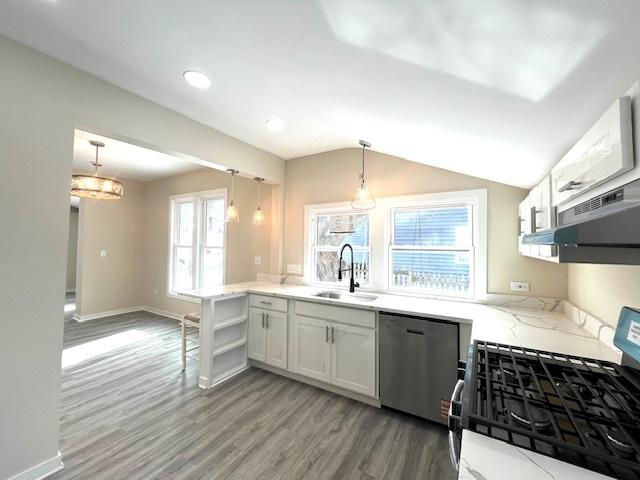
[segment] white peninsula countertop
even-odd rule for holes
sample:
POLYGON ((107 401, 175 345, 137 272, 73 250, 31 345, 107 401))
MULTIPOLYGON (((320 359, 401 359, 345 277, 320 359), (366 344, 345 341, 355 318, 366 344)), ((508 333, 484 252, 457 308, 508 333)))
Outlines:
POLYGON ((549 310, 555 305, 539 305, 547 309, 518 308, 518 301, 508 302, 502 305, 488 305, 461 301, 441 300, 398 295, 364 292, 376 296, 375 300, 366 302, 355 301, 347 296, 341 299, 333 299, 321 298, 314 295, 326 288, 301 285, 285 285, 256 281, 220 286, 213 289, 184 291, 181 295, 201 299, 215 299, 238 294, 250 293, 315 302, 360 309, 405 314, 451 321, 471 325, 471 340, 481 340, 598 359, 619 363, 621 354, 591 334, 563 313, 549 310))

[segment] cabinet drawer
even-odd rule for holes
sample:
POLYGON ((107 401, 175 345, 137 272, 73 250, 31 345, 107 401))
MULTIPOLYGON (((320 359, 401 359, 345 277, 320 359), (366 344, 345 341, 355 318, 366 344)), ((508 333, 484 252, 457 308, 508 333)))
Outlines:
POLYGON ((371 311, 365 311, 353 308, 343 307, 300 301, 295 301, 295 314, 317 318, 369 328, 375 328, 375 312, 371 311))
POLYGON ((255 307, 283 312, 287 312, 287 306, 288 302, 287 299, 273 297, 271 296, 260 295, 250 294, 250 306, 255 307))

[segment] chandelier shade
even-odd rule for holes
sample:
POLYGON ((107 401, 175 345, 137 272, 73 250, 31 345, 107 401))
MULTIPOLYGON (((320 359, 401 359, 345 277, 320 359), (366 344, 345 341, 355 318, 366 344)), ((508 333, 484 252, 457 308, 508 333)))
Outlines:
POLYGON ((98 175, 98 168, 103 165, 98 162, 98 156, 99 148, 104 147, 104 143, 97 141, 90 141, 89 143, 96 148, 96 154, 95 161, 91 163, 95 166, 95 171, 93 175, 78 174, 72 175, 71 184, 71 196, 99 199, 110 199, 115 200, 119 199, 123 196, 124 190, 122 183, 114 179, 105 178, 98 175))

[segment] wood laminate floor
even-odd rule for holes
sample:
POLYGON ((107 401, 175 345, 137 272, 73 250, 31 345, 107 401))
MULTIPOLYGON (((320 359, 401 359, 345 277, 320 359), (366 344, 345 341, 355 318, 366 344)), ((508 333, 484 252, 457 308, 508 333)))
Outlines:
POLYGON ((206 392, 197 388, 197 364, 193 361, 185 374, 180 373, 179 346, 179 329, 176 321, 144 312, 138 312, 82 323, 65 319, 65 349, 61 399, 61 449, 65 468, 50 479, 114 480, 123 479, 420 479, 446 480, 455 478, 448 459, 447 433, 444 428, 394 412, 376 408, 255 368, 249 369, 219 387, 206 392))

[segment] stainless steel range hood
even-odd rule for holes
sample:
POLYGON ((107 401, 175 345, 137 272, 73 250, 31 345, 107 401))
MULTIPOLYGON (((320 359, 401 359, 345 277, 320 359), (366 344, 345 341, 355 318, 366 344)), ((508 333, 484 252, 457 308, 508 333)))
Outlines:
POLYGON ((594 263, 640 265, 640 179, 624 186, 588 200, 558 213, 557 218, 559 227, 526 235, 522 239, 523 244, 536 245, 549 245, 558 246, 558 260, 563 263, 594 263))

